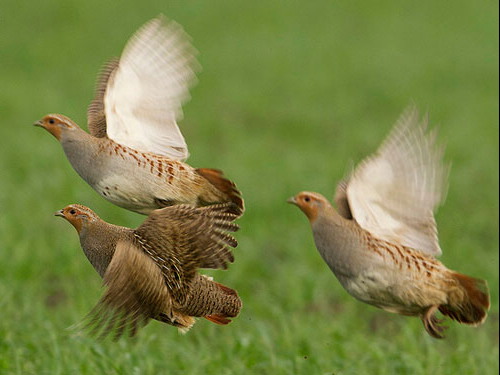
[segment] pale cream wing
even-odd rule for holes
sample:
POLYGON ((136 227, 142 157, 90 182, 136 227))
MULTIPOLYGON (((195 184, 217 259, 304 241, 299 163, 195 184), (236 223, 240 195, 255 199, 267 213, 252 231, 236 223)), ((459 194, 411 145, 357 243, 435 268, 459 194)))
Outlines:
POLYGON ((349 206, 354 218, 360 226, 379 238, 404 245, 434 256, 438 256, 442 253, 438 241, 434 210, 445 199, 449 166, 444 164, 442 159, 444 148, 437 144, 435 132, 427 132, 428 119, 419 120, 419 115, 416 107, 411 107, 404 112, 387 138, 374 155, 367 158, 355 169, 348 182, 347 191, 349 206))
POLYGON ((171 300, 161 272, 153 260, 134 244, 129 241, 119 241, 112 259, 104 275, 105 292, 98 303, 88 315, 89 326, 94 334, 98 334, 102 338, 112 332, 115 339, 119 338, 122 334, 127 333, 131 336, 135 335, 136 331, 151 319, 163 314, 171 316, 171 300))
POLYGON ((190 43, 190 39, 180 26, 172 21, 167 21, 161 16, 148 22, 137 31, 128 42, 123 52, 118 65, 109 78, 104 98, 105 113, 108 137, 119 143, 140 151, 156 153, 177 160, 185 160, 189 155, 186 143, 176 123, 182 118, 182 104, 189 99, 189 89, 196 80, 195 73, 199 66, 195 58, 195 51, 190 43))

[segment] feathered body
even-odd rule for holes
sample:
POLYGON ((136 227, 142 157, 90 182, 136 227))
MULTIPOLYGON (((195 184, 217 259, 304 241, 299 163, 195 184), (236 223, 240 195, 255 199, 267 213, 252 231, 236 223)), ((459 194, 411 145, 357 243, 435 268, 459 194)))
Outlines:
POLYGON ((89 106, 87 116, 90 134, 84 131, 68 117, 57 114, 49 114, 35 124, 46 129, 60 142, 70 163, 82 178, 104 198, 121 207, 143 214, 148 214, 155 209, 178 204, 198 206, 230 202, 229 212, 241 215, 244 210, 243 198, 234 183, 225 178, 220 170, 205 168, 196 169, 183 162, 189 155, 186 143, 176 123, 182 118, 182 105, 189 97, 189 89, 195 80, 195 72, 198 68, 194 50, 182 28, 174 22, 168 22, 161 17, 150 21, 140 28, 127 44, 120 59, 114 59, 105 66, 99 78, 94 99, 89 106))
POLYGON ((215 205, 204 208, 194 208, 183 205, 161 209, 152 213, 139 228, 132 229, 111 224, 101 220, 90 208, 73 203, 55 214, 63 217, 73 225, 79 234, 81 246, 87 258, 102 278, 107 288, 99 303, 90 314, 90 322, 95 332, 102 331, 102 336, 114 331, 115 339, 127 331, 132 335, 151 318, 176 326, 182 330, 188 330, 194 323, 194 317, 202 317, 219 324, 228 324, 231 318, 237 316, 243 304, 235 291, 197 272, 197 268, 226 268, 228 263, 234 260, 229 248, 237 246, 237 241, 227 232, 239 229, 233 222, 237 215, 227 213, 227 205, 215 205))
POLYGON ((63 121, 71 122, 75 128, 70 131, 66 131, 61 134, 60 142, 67 157, 76 172, 95 190, 107 200, 119 206, 138 213, 149 214, 153 209, 178 204, 187 204, 195 206, 202 206, 226 201, 229 197, 235 205, 229 208, 239 213, 242 206, 242 201, 234 184, 222 178, 222 173, 216 170, 208 169, 196 169, 181 161, 173 160, 161 155, 137 151, 129 147, 121 145, 106 137, 102 138, 96 138, 81 129, 69 119, 59 115, 50 115, 54 118, 59 118, 63 121), (209 180, 210 176, 214 176, 214 183, 209 180))
POLYGON ((427 332, 434 337, 442 339, 444 328, 434 314, 437 310, 460 323, 478 325, 485 321, 490 303, 487 284, 484 280, 472 278, 448 269, 434 257, 441 254, 433 210, 444 199, 448 169, 441 161, 442 150, 435 145, 435 135, 426 133, 426 121, 419 123, 417 111, 413 108, 406 112, 376 154, 362 162, 349 177, 338 185, 335 198, 338 211, 319 193, 303 192, 288 200, 300 208, 309 219, 317 249, 344 288, 355 298, 390 312, 421 317, 427 332))
MULTIPOLYGON (((468 292, 461 282, 465 276, 446 268, 440 261, 417 250, 395 243, 376 238, 353 221, 343 218, 334 211, 333 206, 328 206, 329 214, 323 214, 312 223, 312 227, 315 243, 321 255, 346 290, 357 299, 390 312, 414 316, 420 316, 428 305, 450 305, 454 306, 467 304, 468 292)), ((460 322, 479 323, 486 317, 483 304, 489 304, 487 296, 480 298, 475 318, 461 317, 460 322)), ((483 291, 487 290, 486 283, 482 280, 469 278, 483 291)))

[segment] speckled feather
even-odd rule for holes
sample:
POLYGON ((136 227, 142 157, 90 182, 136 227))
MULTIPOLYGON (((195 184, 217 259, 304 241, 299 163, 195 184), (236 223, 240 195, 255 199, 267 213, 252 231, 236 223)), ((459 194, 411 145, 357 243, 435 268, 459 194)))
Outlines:
POLYGON ((201 316, 220 324, 228 324, 230 317, 236 317, 241 307, 241 301, 235 291, 196 273, 199 268, 227 268, 227 264, 235 260, 229 248, 238 246, 236 239, 226 232, 235 232, 239 227, 234 222, 238 215, 227 213, 227 203, 200 208, 182 205, 156 210, 136 230, 109 224, 102 220, 91 210, 85 206, 73 204, 55 213, 69 221, 78 231, 83 251, 93 266, 103 278, 106 288, 103 296, 87 318, 91 332, 103 337, 111 333, 117 338, 126 333, 132 335, 152 318, 175 326, 182 330, 188 330, 194 323, 193 317, 201 316))
POLYGON ((135 33, 127 44, 119 60, 115 59, 106 64, 99 75, 94 98, 87 109, 90 135, 69 118, 59 114, 49 114, 34 124, 46 129, 60 142, 69 161, 78 174, 95 190, 107 200, 121 207, 143 214, 148 214, 155 209, 180 204, 199 206, 231 202, 228 211, 240 215, 244 212, 244 203, 240 192, 234 183, 224 177, 221 171, 208 168, 194 168, 183 162, 188 156, 187 145, 176 123, 182 116, 182 105, 189 97, 189 88, 194 82, 198 64, 189 38, 179 25, 160 16, 148 22, 135 33))
POLYGON ((442 201, 446 192, 448 168, 442 161, 443 149, 437 144, 434 132, 427 132, 427 119, 419 123, 417 110, 412 107, 403 114, 394 129, 375 155, 367 158, 345 179, 338 184, 334 198, 338 211, 320 194, 312 192, 301 192, 289 200, 303 211, 310 221, 316 246, 321 255, 347 292, 359 300, 390 312, 420 317, 426 330, 432 337, 443 338, 444 327, 435 315, 437 311, 463 324, 479 325, 485 321, 490 304, 487 282, 450 270, 434 257, 441 254, 433 212, 442 201))
POLYGON ((234 258, 228 247, 237 247, 237 242, 234 237, 224 232, 225 230, 235 231, 239 228, 232 222, 237 216, 223 212, 228 208, 224 205, 215 205, 195 210, 188 206, 179 205, 166 209, 154 211, 134 233, 136 238, 144 250, 155 262, 161 270, 164 276, 171 295, 178 304, 184 305, 189 295, 190 284, 198 268, 227 268, 227 262, 233 262, 234 258))

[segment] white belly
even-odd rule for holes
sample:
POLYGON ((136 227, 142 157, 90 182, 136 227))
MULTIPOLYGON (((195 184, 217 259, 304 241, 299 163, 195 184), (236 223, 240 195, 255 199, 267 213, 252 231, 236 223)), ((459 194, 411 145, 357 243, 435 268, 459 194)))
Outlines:
POLYGON ((124 208, 139 212, 143 209, 148 208, 150 209, 154 204, 154 195, 151 193, 149 188, 143 184, 136 183, 137 181, 128 179, 120 175, 112 175, 98 182, 93 188, 106 199, 112 203, 124 208))

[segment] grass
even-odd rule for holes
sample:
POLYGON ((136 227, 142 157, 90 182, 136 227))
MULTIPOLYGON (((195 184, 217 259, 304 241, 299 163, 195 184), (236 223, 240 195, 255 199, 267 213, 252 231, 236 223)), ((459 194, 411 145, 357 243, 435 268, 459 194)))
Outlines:
POLYGON ((278 1, 161 2, 152 0, 112 2, 47 0, 36 4, 4 2, 0 5, 1 82, 0 215, 0 374, 243 374, 493 374, 498 372, 498 6, 494 1, 466 2, 380 2, 374 5, 363 2, 329 1, 290 2, 278 1), (190 164, 197 167, 218 167, 237 182, 246 199, 247 211, 241 221, 236 261, 228 271, 209 272, 219 281, 238 290, 245 304, 241 315, 225 328, 201 319, 187 335, 179 335, 174 328, 153 322, 134 340, 96 342, 89 337, 75 335, 68 329, 89 311, 101 294, 99 278, 83 256, 74 229, 51 213, 76 201, 89 206, 110 222, 136 227, 144 218, 111 205, 90 189, 71 168, 53 137, 30 124, 50 112, 64 113, 84 126, 87 106, 92 97, 95 75, 103 62, 119 53, 134 29, 161 12, 180 22, 193 38, 203 69, 181 126, 191 151, 190 164), (314 190, 332 197, 336 183, 349 167, 376 149, 402 110, 412 101, 429 114, 447 148, 446 157, 453 164, 447 201, 437 214, 444 263, 453 269, 488 280, 493 304, 487 322, 477 329, 451 323, 447 339, 439 341, 427 336, 419 320, 391 315, 358 302, 346 294, 317 253, 304 215, 284 201, 300 190, 314 190))

